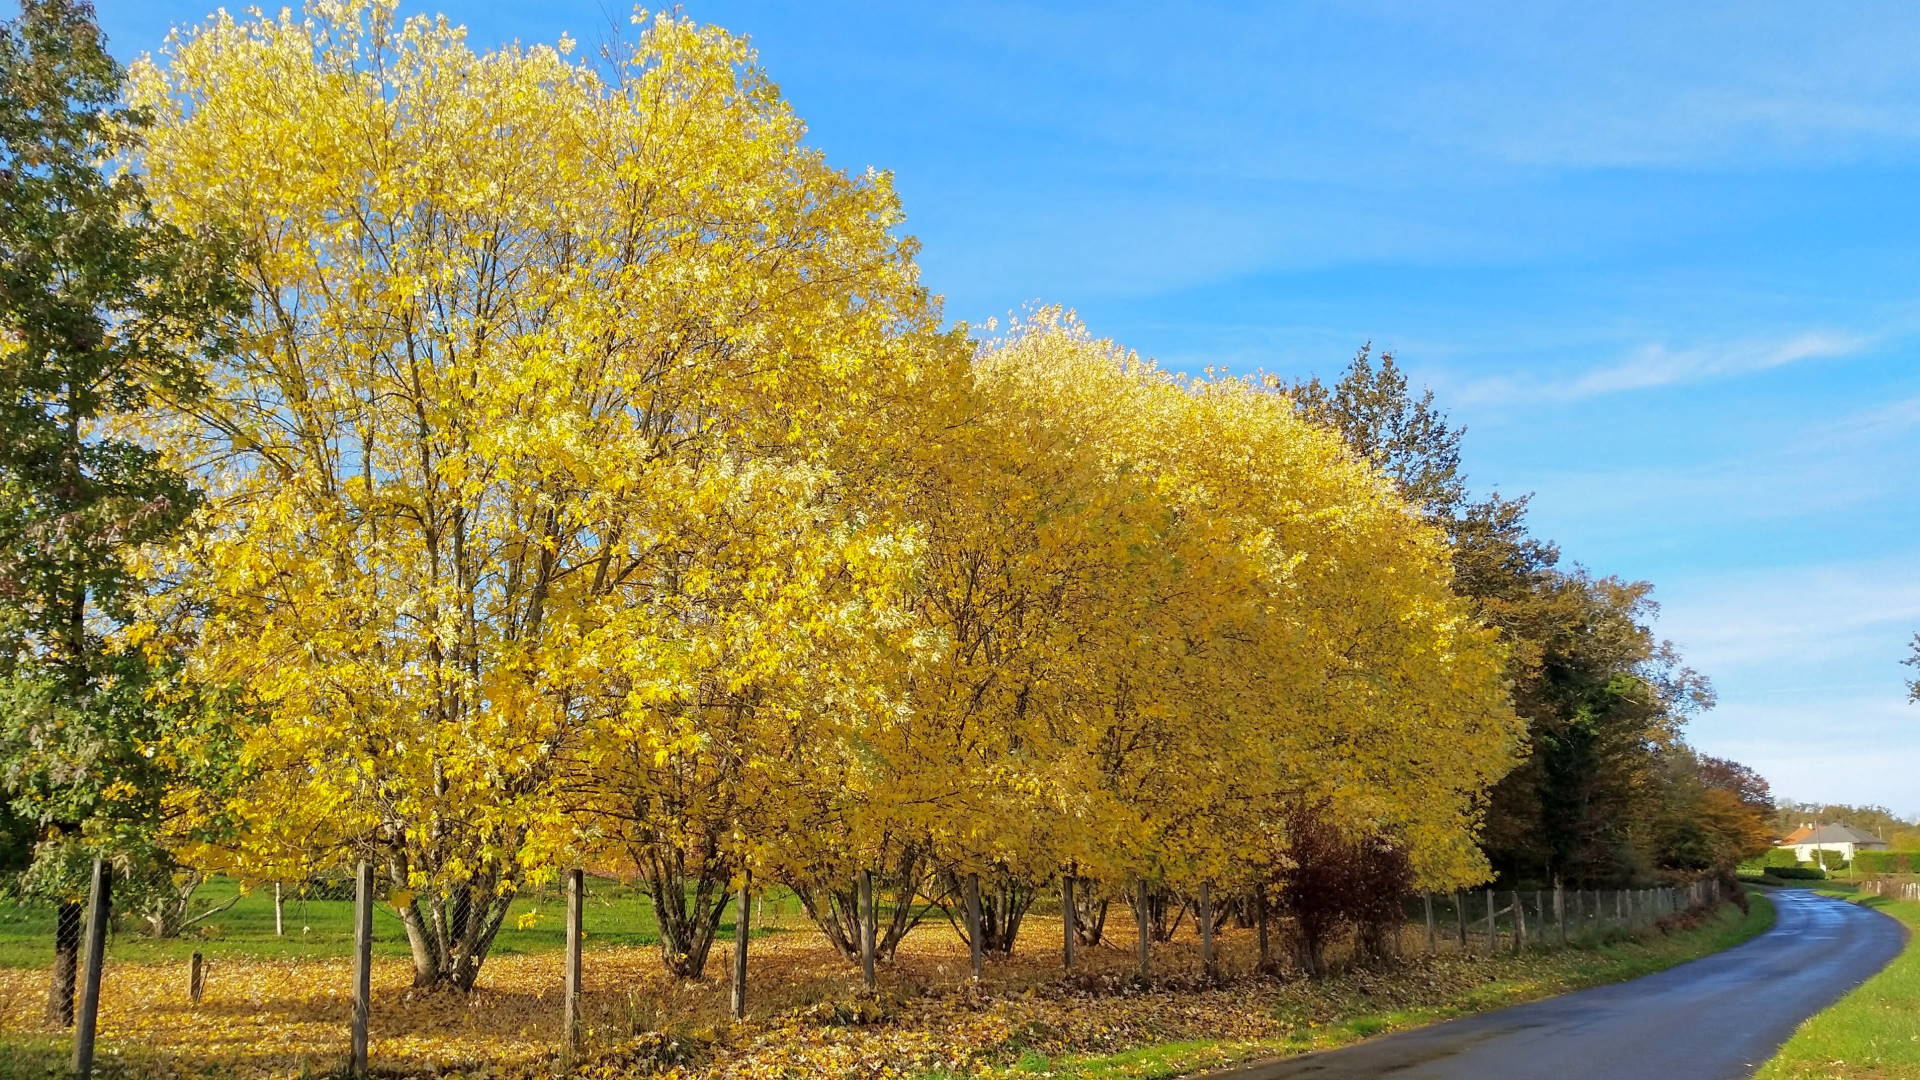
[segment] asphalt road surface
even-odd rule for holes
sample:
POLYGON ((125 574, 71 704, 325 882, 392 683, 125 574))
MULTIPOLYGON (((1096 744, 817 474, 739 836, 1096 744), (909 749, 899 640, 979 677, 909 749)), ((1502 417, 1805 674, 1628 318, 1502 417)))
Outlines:
POLYGON ((1731 1080, 1753 1073, 1801 1023, 1887 964, 1902 949, 1906 932, 1895 920, 1870 910, 1798 889, 1772 892, 1778 916, 1773 928, 1740 946, 1648 976, 1395 1034, 1338 1050, 1252 1065, 1210 1075, 1210 1080, 1368 1080, 1379 1077, 1407 1080, 1731 1080))

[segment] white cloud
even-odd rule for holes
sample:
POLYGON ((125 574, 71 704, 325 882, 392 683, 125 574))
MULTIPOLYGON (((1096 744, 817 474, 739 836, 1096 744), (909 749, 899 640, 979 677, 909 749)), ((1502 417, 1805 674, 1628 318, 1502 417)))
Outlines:
POLYGON ((1881 441, 1920 427, 1920 396, 1894 401, 1847 416, 1834 423, 1815 428, 1808 437, 1808 444, 1825 447, 1853 446, 1881 441))
POLYGON ((1904 813, 1920 813, 1920 709, 1906 701, 1904 681, 1911 671, 1899 665, 1910 637, 1920 625, 1920 549, 1890 558, 1810 566, 1777 566, 1667 584, 1658 631, 1676 641, 1688 663, 1709 674, 1721 692, 1718 706, 1690 721, 1688 740, 1705 751, 1745 762, 1767 776, 1776 794, 1807 800, 1882 804, 1904 813))
POLYGON ((1465 16, 1449 5, 1421 5, 1434 11, 1409 13, 1464 53, 1514 71, 1507 79, 1491 80, 1475 69, 1434 78, 1407 95, 1397 114, 1412 135, 1521 166, 1569 169, 1682 168, 1768 162, 1829 162, 1905 154, 1920 136, 1913 105, 1920 92, 1908 63, 1918 29, 1902 5, 1859 3, 1809 20, 1803 7, 1775 0, 1733 6, 1670 6, 1634 19, 1591 5, 1536 3, 1525 16, 1503 9, 1496 21, 1468 5, 1465 16))
POLYGON ((1852 355, 1864 349, 1873 339, 1862 335, 1822 330, 1797 333, 1782 339, 1749 340, 1679 349, 1662 343, 1644 344, 1617 361, 1567 376, 1551 377, 1505 375, 1473 380, 1445 388, 1448 399, 1468 405, 1570 403, 1608 395, 1676 386, 1760 373, 1807 361, 1852 355))
POLYGON ((1842 696, 1822 703, 1785 702, 1763 698, 1727 702, 1690 724, 1689 741, 1703 751, 1741 761, 1766 775, 1776 796, 1805 801, 1882 805, 1909 817, 1920 816, 1920 791, 1912 779, 1920 773, 1920 710, 1895 694, 1875 697, 1842 696))
POLYGON ((1664 587, 1660 632, 1678 642, 1691 664, 1711 673, 1739 674, 1743 684, 1759 689, 1772 685, 1798 688, 1778 676, 1790 672, 1802 677, 1825 661, 1882 659, 1888 688, 1898 685, 1898 661, 1904 642, 1920 623, 1920 550, 1891 558, 1835 565, 1770 567, 1720 577, 1705 584, 1684 580, 1664 587))

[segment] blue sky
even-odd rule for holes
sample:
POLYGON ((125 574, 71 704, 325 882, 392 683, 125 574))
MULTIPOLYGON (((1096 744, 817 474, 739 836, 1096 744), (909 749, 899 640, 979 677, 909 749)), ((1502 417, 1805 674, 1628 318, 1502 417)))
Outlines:
MULTIPOLYGON (((1663 631, 1717 684, 1720 706, 1690 724, 1695 745, 1757 766, 1781 796, 1884 804, 1920 815, 1920 708, 1904 702, 1904 641, 1920 627, 1920 72, 1920 12, 1907 3, 1499 4, 812 4, 687 0, 686 13, 751 36, 765 64, 837 165, 893 170, 932 285, 953 317, 977 322, 1041 299, 1074 307, 1091 327, 1176 367, 1333 374, 1364 340, 1389 349, 1468 427, 1467 463, 1478 487, 1534 494, 1534 527, 1593 570, 1656 582, 1663 631)), ((573 34, 589 45, 628 10, 613 0, 439 1, 481 46, 573 34)), ((96 0, 116 53, 130 58, 214 6, 206 0, 96 0)))

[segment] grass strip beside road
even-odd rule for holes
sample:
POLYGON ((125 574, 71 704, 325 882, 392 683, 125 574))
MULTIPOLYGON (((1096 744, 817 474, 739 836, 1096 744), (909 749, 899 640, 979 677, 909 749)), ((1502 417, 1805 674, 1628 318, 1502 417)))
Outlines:
POLYGON ((1828 1009, 1807 1020, 1756 1075, 1756 1080, 1884 1080, 1920 1076, 1920 948, 1915 947, 1913 931, 1920 930, 1920 903, 1857 893, 1854 886, 1831 883, 1810 883, 1816 892, 1861 904, 1891 916, 1910 928, 1906 949, 1884 969, 1828 1009))
MULTIPOLYGON (((1288 1033, 1274 1039, 1177 1041, 1101 1055, 1027 1053, 1011 1064, 964 1074, 970 1077, 1022 1078, 1039 1076, 1077 1080, 1161 1080, 1263 1059, 1332 1049, 1373 1036, 1505 1007, 1589 987, 1641 977, 1740 944, 1772 927, 1774 906, 1764 893, 1752 892, 1748 913, 1726 905, 1698 928, 1680 932, 1619 938, 1591 946, 1494 957, 1444 958, 1416 961, 1403 971, 1289 986, 1269 1008, 1288 1033)), ((959 1080, 961 1073, 925 1073, 920 1080, 959 1080)))

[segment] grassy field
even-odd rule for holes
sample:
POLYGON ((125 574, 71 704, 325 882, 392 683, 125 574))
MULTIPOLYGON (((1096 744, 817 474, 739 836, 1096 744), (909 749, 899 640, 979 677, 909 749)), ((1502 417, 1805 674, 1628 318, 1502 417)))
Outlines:
POLYGON ((1920 930, 1920 904, 1860 894, 1850 884, 1809 882, 1822 894, 1848 899, 1883 912, 1901 921, 1911 930, 1907 948, 1889 966, 1827 1010, 1806 1021, 1757 1075, 1758 1080, 1888 1080, 1920 1076, 1920 948, 1915 947, 1911 931, 1920 930))
MULTIPOLYGON (((1772 904, 1764 894, 1754 893, 1747 914, 1726 906, 1698 929, 1666 935, 1621 937, 1590 947, 1475 960, 1470 979, 1455 981, 1444 970, 1428 969, 1428 979, 1415 979, 1393 987, 1364 983, 1355 992, 1314 995, 1278 1005, 1275 1018, 1290 1022, 1290 1033, 1281 1039, 1206 1039, 1177 1041, 1100 1055, 1026 1054, 1011 1066, 963 1074, 970 1077, 999 1077, 1008 1080, 1039 1075, 1064 1080, 1160 1080, 1269 1057, 1286 1056, 1334 1048, 1376 1035, 1513 1005, 1574 990, 1644 976, 1736 945, 1768 929, 1775 919, 1772 904)), ((920 1080, 962 1080, 960 1071, 924 1073, 920 1080)))
MULTIPOLYGON (((243 894, 227 909, 168 941, 148 938, 136 924, 116 920, 108 954, 117 960, 161 962, 180 960, 197 951, 210 958, 315 959, 348 956, 351 948, 351 901, 308 899, 289 894, 285 902, 285 936, 275 936, 271 889, 243 894)), ((611 883, 591 881, 585 917, 589 946, 652 945, 658 938, 651 902, 639 891, 611 883)), ((556 888, 517 897, 496 940, 492 955, 513 955, 561 949, 564 901, 556 888), (518 917, 533 914, 532 926, 521 928, 518 917)), ((54 910, 47 906, 0 905, 0 968, 45 968, 51 961, 54 910)), ((386 905, 375 906, 375 953, 384 956, 407 956, 407 944, 398 919, 386 905)), ((221 906, 241 892, 236 882, 214 878, 195 895, 200 906, 221 906)), ((795 922, 799 914, 799 903, 789 896, 768 897, 779 924, 795 922)), ((729 913, 722 932, 730 937, 733 919, 729 913)))

